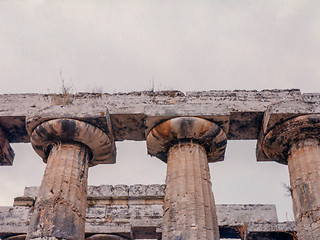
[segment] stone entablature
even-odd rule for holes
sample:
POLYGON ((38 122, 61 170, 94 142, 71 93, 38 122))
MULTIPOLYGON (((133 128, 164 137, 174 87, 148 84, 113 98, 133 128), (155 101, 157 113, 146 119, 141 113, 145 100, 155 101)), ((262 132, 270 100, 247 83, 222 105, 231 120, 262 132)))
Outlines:
POLYGON ((258 138, 264 112, 270 104, 283 101, 289 102, 294 101, 299 101, 311 104, 320 102, 320 93, 309 93, 303 94, 298 89, 278 90, 246 91, 242 90, 230 91, 220 91, 190 92, 184 93, 177 91, 168 91, 154 92, 150 91, 114 94, 80 93, 68 96, 73 101, 66 103, 55 100, 62 95, 52 94, 8 94, 0 95, 0 123, 10 142, 14 143, 30 141, 25 126, 26 117, 35 115, 49 118, 64 117, 70 117, 85 121, 103 129, 107 126, 105 116, 109 113, 113 131, 116 140, 146 140, 145 128, 150 129, 152 124, 172 117, 185 115, 202 117, 224 123, 228 129, 228 139, 254 139, 258 138))

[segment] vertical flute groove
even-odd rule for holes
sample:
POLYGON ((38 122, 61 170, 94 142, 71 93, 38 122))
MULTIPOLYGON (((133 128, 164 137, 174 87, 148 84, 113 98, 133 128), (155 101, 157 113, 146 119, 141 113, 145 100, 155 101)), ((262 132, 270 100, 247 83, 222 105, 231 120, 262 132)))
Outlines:
POLYGON ((165 240, 174 239, 192 239, 215 240, 219 239, 219 229, 213 225, 217 225, 217 218, 212 215, 216 215, 212 190, 210 188, 210 174, 208 170, 206 152, 203 147, 195 143, 181 143, 172 147, 169 151, 167 165, 167 182, 165 198, 163 224, 163 234, 162 238, 165 240))
POLYGON ((50 236, 50 239, 84 239, 85 216, 86 206, 86 196, 85 192, 87 187, 88 160, 88 153, 89 149, 85 146, 81 144, 74 143, 72 144, 60 144, 53 146, 49 155, 44 176, 39 192, 39 197, 35 205, 35 209, 30 223, 30 227, 27 239, 46 239, 50 236), (82 169, 84 170, 82 175, 82 169))
POLYGON ((290 181, 292 192, 292 197, 294 208, 293 207, 296 221, 297 231, 299 239, 307 240, 320 239, 320 230, 319 232, 320 224, 320 148, 316 139, 305 139, 307 140, 302 140, 291 147, 290 153, 288 159, 288 164, 290 176, 290 181))

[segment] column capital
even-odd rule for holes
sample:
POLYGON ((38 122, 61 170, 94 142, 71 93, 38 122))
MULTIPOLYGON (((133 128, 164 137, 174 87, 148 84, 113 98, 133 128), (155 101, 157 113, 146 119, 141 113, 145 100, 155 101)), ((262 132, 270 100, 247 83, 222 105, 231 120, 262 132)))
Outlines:
MULTIPOLYGON (((306 115, 302 115, 297 117, 294 117, 279 123, 269 130, 265 135, 262 141, 262 148, 264 153, 268 158, 276 161, 280 163, 287 164, 288 156, 289 156, 291 147, 295 144, 299 144, 300 140, 316 139, 317 144, 320 145, 320 114, 310 114, 306 115)), ((310 143, 314 144, 316 142, 312 140, 310 143)))
POLYGON ((208 162, 223 161, 227 141, 227 137, 225 133, 218 125, 211 121, 196 117, 176 117, 163 122, 151 129, 147 136, 147 146, 149 155, 155 156, 165 162, 167 161, 167 154, 171 146, 180 143, 192 141, 201 145, 206 149, 208 162))
MULTIPOLYGON (((312 117, 312 115, 320 115, 320 105, 316 102, 308 102, 300 100, 295 100, 293 101, 283 101, 269 105, 264 113, 263 120, 257 144, 257 161, 276 161, 283 164, 287 164, 287 155, 290 148, 288 144, 300 138, 300 140, 307 137, 319 128, 311 122, 316 120, 317 117, 312 117), (308 124, 307 117, 301 117, 303 116, 310 116, 310 120, 308 124), (270 143, 273 141, 277 141, 277 143, 270 143), (311 132, 307 134, 304 132, 311 132)), ((316 132, 312 135, 316 136, 316 132)))
POLYGON ((69 118, 44 119, 41 121, 38 116, 36 119, 37 125, 29 117, 27 120, 27 130, 29 134, 31 143, 34 149, 43 159, 45 163, 51 148, 54 144, 78 142, 87 146, 92 151, 92 156, 89 162, 89 166, 94 166, 98 164, 110 164, 115 163, 115 145, 112 133, 108 135, 99 128, 86 122, 69 118))

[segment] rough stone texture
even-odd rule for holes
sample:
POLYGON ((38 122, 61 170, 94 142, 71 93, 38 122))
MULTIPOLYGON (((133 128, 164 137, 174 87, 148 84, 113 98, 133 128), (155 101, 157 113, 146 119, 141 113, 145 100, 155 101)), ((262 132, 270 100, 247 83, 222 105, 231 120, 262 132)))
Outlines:
MULTIPOLYGON (((117 197, 126 197, 130 196, 149 197, 147 196, 156 197, 164 197, 165 184, 154 184, 148 185, 136 184, 134 185, 112 185, 88 186, 87 192, 87 196, 93 198, 106 197, 104 198, 117 197), (141 189, 145 189, 145 191, 141 191, 141 189)), ((25 187, 24 193, 24 197, 30 197, 34 198, 38 196, 39 187, 25 187)))
POLYGON ((0 126, 0 166, 11 166, 13 163, 14 157, 14 153, 7 138, 1 128, 0 126))
POLYGON ((320 239, 320 157, 320 109, 318 103, 313 103, 312 99, 307 103, 301 104, 301 110, 296 104, 282 103, 275 106, 271 106, 265 114, 262 133, 258 145, 259 152, 258 157, 262 155, 263 151, 264 157, 281 163, 288 164, 289 171, 294 213, 297 226, 297 234, 300 239, 308 240, 315 239, 320 239), (284 108, 288 108, 286 117, 281 117, 277 116, 277 112, 283 112, 284 108))
POLYGON ((29 197, 17 197, 13 199, 15 200, 14 201, 13 206, 33 206, 35 202, 34 199, 35 198, 29 197))
POLYGON ((168 120, 157 125, 148 133, 147 140, 148 153, 159 158, 167 163, 167 176, 166 180, 167 186, 165 193, 163 224, 163 239, 219 239, 219 230, 217 220, 208 164, 208 158, 211 162, 223 160, 227 139, 225 132, 216 124, 208 120, 195 117, 179 117, 168 120))
POLYGON ((246 205, 234 204, 221 204, 216 206, 216 211, 218 218, 219 225, 242 225, 251 222, 256 224, 269 222, 272 223, 278 222, 278 219, 275 205, 271 205, 263 204, 265 205, 250 204, 246 205))
POLYGON ((310 138, 319 139, 320 133, 320 114, 309 114, 291 118, 283 122, 281 122, 276 125, 266 133, 262 141, 262 147, 264 154, 270 159, 282 163, 287 164, 287 160, 289 155, 290 149, 293 144, 297 143, 302 140, 308 139, 310 138))
POLYGON ((33 212, 33 208, 31 207, 23 207, 17 206, 19 207, 0 207, 0 238, 2 238, 14 235, 14 234, 18 234, 27 233, 27 230, 29 223, 30 218, 33 212))
MULTIPOLYGON (((138 234, 144 233, 149 234, 145 238, 152 237, 157 238, 161 237, 162 227, 163 202, 149 205, 144 202, 145 195, 140 196, 141 201, 137 204, 137 202, 131 202, 123 203, 118 205, 97 203, 97 205, 92 205, 88 204, 86 226, 86 232, 88 236, 95 234, 114 234, 132 239, 132 233, 138 234)), ((234 205, 216 205, 217 214, 221 237, 223 238, 232 237, 230 238, 240 237, 240 231, 245 226, 248 232, 248 236, 254 235, 256 239, 262 239, 263 236, 271 235, 278 235, 284 232, 286 237, 273 238, 278 240, 283 239, 291 239, 289 233, 295 232, 295 226, 293 222, 278 223, 277 218, 276 209, 274 205, 234 205)), ((0 237, 11 236, 15 234, 21 234, 26 232, 33 209, 32 207, 0 207, 0 237)), ((119 197, 117 196, 103 196, 106 198, 110 197, 115 200, 119 197)), ((151 197, 154 198, 163 197, 163 193, 151 197)), ((99 200, 101 196, 94 197, 99 200)), ((159 184, 159 188, 163 187, 159 184)))
POLYGON ((30 197, 35 198, 38 196, 39 188, 40 187, 33 186, 31 187, 25 187, 24 191, 24 195, 22 196, 26 197, 30 197))
MULTIPOLYGON (((46 169, 35 206, 35 210, 30 223, 27 239, 49 238, 56 239, 84 239, 84 234, 87 194, 87 185, 88 167, 103 163, 115 163, 115 148, 113 137, 110 138, 104 131, 93 125, 80 120, 66 118, 54 119, 33 116, 27 118, 27 129, 30 136, 30 140, 35 151, 48 163, 46 169)), ((110 125, 110 121, 106 120, 107 124, 106 128, 111 129, 110 125)), ((114 135, 109 131, 110 136, 114 135)))
POLYGON ((197 117, 209 120, 214 122, 226 133, 228 133, 229 128, 230 116, 230 112, 226 109, 209 104, 204 105, 202 104, 179 104, 179 106, 173 105, 166 105, 154 107, 155 106, 146 107, 144 111, 145 111, 146 118, 145 122, 146 126, 146 137, 153 127, 163 122, 172 118, 183 117, 197 117))
MULTIPOLYGON (((88 192, 91 192, 88 204, 86 218, 86 233, 88 237, 94 234, 114 234, 134 240, 132 233, 135 237, 146 238, 160 238, 162 230, 163 202, 165 185, 144 185, 138 184, 130 186, 120 185, 122 189, 126 189, 129 191, 121 191, 121 195, 113 193, 112 189, 120 189, 112 185, 88 186, 88 192), (152 189, 153 195, 147 191, 139 191, 142 189, 152 189), (109 203, 103 200, 110 199, 109 203), (126 200, 127 201, 119 201, 119 199, 126 200)), ((229 205, 223 205, 216 205, 216 209, 221 237, 240 237, 240 230, 246 228, 248 232, 248 236, 254 236, 254 239, 259 239, 268 235, 271 239, 292 239, 289 233, 295 232, 295 226, 293 222, 278 223, 276 209, 274 205, 239 205, 235 204, 229 205)), ((38 187, 27 187, 24 193, 25 202, 24 207, 0 207, 0 237, 3 237, 26 233, 28 223, 34 208, 28 205, 29 197, 36 198, 38 190, 38 187)))
POLYGON ((192 141, 201 144, 205 149, 207 156, 208 162, 223 161, 227 140, 225 132, 215 123, 207 120, 196 117, 178 117, 166 121, 156 126, 148 133, 147 140, 147 147, 149 155, 155 156, 167 163, 167 154, 170 148, 180 142, 190 142, 192 141))
POLYGON ((294 144, 291 148, 288 160, 288 164, 290 175, 290 180, 293 202, 293 208, 295 216, 297 228, 297 231, 299 239, 309 240, 320 239, 320 144, 318 139, 306 139, 294 144))
MULTIPOLYGON (((284 101, 286 102, 281 102, 270 105, 265 112, 262 126, 260 134, 257 145, 257 161, 277 161, 281 163, 286 163, 286 156, 272 156, 272 154, 267 154, 264 150, 266 143, 265 143, 267 134, 271 131, 277 131, 277 134, 283 133, 283 139, 290 139, 290 137, 295 138, 300 134, 299 138, 304 137, 304 133, 308 132, 315 135, 319 132, 319 128, 316 125, 312 131, 306 131, 302 132, 292 126, 300 125, 300 121, 298 117, 306 115, 310 116, 320 114, 320 102, 308 101, 309 102, 295 101, 284 101), (290 131, 292 132, 287 134, 286 131, 290 131), (295 117, 298 120, 294 121, 295 117), (283 130, 279 129, 283 127, 283 130), (291 135, 295 133, 295 136, 291 135)), ((305 121, 303 122, 307 124, 304 126, 300 126, 302 131, 307 128, 312 126, 314 124, 311 119, 309 123, 305 121)), ((288 147, 288 144, 278 144, 278 147, 288 147)), ((281 150, 277 149, 277 152, 281 152, 285 154, 289 150, 281 150)), ((270 147, 273 148, 274 146, 270 147)))
MULTIPOLYGON (((319 139, 319 129, 317 117, 320 113, 320 93, 301 94, 298 89, 287 90, 239 91, 220 91, 190 92, 184 93, 177 91, 149 92, 136 92, 124 94, 91 94, 87 93, 71 94, 52 94, 48 95, 36 94, 18 94, 0 95, 0 125, 4 135, 8 140, 7 145, 11 142, 30 142, 26 128, 33 129, 39 124, 57 118, 65 118, 74 119, 88 123, 99 128, 109 136, 114 132, 114 139, 118 141, 127 140, 144 140, 154 125, 160 124, 170 119, 178 117, 199 117, 215 122, 226 134, 228 139, 258 139, 257 152, 258 160, 275 160, 286 164, 292 146, 305 138, 319 139), (272 145, 271 131, 278 132, 279 126, 283 127, 287 124, 285 134, 278 134, 285 140, 272 145), (300 119, 307 115, 309 123, 299 124, 300 119), (299 129, 296 133, 293 129, 299 129)), ((120 185, 104 190, 113 192, 114 197, 107 198, 102 196, 90 200, 91 204, 114 204, 118 205, 133 204, 143 204, 147 205, 158 204, 163 200, 159 198, 149 198, 139 199, 140 194, 152 194, 153 189, 137 185, 135 190, 120 185)), ((0 153, 0 165, 11 165, 13 158, 1 158, 1 150, 0 153)), ((25 204, 23 199, 16 199, 15 205, 25 204)), ((138 235, 140 225, 134 228, 131 224, 131 231, 135 228, 138 235)), ((316 184, 312 183, 311 188, 315 188, 316 184)), ((150 230, 155 226, 149 226, 150 230)))
POLYGON ((44 239, 48 238, 57 239, 83 239, 85 231, 85 221, 87 194, 86 195, 87 187, 88 163, 89 159, 89 150, 85 145, 73 143, 71 144, 61 144, 53 146, 48 157, 46 170, 43 178, 36 203, 34 212, 30 221, 27 239, 44 239))
MULTIPOLYGON (((29 138, 25 127, 25 122, 26 116, 58 117, 67 117, 85 121, 98 127, 107 126, 105 116, 109 110, 115 140, 119 141, 124 140, 144 140, 146 127, 144 120, 147 116, 145 109, 148 108, 159 109, 160 114, 163 106, 176 106, 176 109, 183 105, 194 106, 198 109, 196 113, 200 117, 204 115, 209 119, 215 116, 216 112, 225 112, 226 116, 230 116, 230 123, 228 135, 228 139, 257 139, 259 134, 263 116, 263 113, 270 104, 282 101, 287 101, 309 99, 319 102, 315 94, 311 94, 302 96, 299 90, 293 88, 292 90, 234 91, 223 91, 189 92, 185 94, 179 91, 145 92, 139 92, 112 94, 82 93, 64 96, 55 94, 8 94, 0 95, 0 123, 10 142, 29 142, 29 138), (211 116, 208 114, 207 109, 216 109, 211 116), (62 98, 67 98, 71 101, 58 101, 62 98)), ((180 116, 179 110, 177 113, 170 113, 166 119, 180 116)), ((154 113, 151 117, 156 117, 154 113)))
POLYGON ((92 152, 92 156, 89 162, 89 166, 92 166, 103 163, 115 163, 115 144, 112 137, 111 138, 102 130, 95 126, 79 120, 63 118, 61 119, 53 119, 45 121, 43 118, 38 118, 32 117, 27 119, 27 129, 30 136, 31 143, 35 151, 42 157, 45 163, 51 146, 54 144, 62 142, 79 142, 89 147, 92 152))
POLYGON ((215 240, 219 239, 219 230, 212 189, 208 164, 206 154, 206 150, 198 144, 194 143, 182 143, 171 147, 168 154, 166 188, 164 205, 163 228, 163 232, 162 239, 166 240, 175 239, 208 239, 215 240))

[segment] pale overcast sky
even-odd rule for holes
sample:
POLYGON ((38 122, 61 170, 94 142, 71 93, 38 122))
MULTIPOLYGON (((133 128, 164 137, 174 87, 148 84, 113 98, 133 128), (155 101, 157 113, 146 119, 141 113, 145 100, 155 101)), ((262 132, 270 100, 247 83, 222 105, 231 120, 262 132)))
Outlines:
MULTIPOLYGON (((82 91, 126 92, 137 90, 154 90, 173 89, 184 91, 222 89, 249 89, 299 88, 303 92, 320 92, 320 1, 316 0, 254 0, 250 1, 228 0, 167 1, 153 0, 113 0, 82 0, 54 1, 32 0, 25 1, 3 0, 0 4, 0 68, 1 94, 33 92, 44 93, 60 92, 61 88, 60 71, 67 86, 73 86, 73 92, 82 91)), ((210 165, 216 203, 273 203, 277 205, 280 220, 293 220, 291 205, 291 201, 281 183, 289 183, 287 167, 276 163, 257 163, 255 157, 255 141, 229 141, 225 161, 210 165)), ((89 170, 89 184, 105 184, 164 183, 165 177, 166 165, 159 160, 146 155, 145 142, 117 142, 117 161, 116 165, 97 166, 89 170)), ((12 144, 17 156, 13 167, 0 167, 0 205, 11 205, 15 196, 22 195, 24 186, 40 185, 45 165, 28 144, 12 144)))

